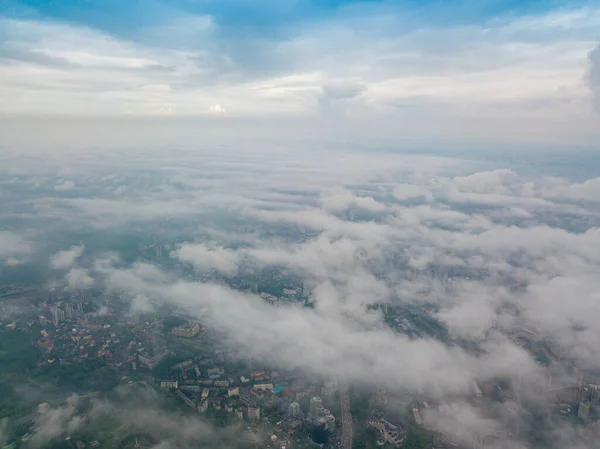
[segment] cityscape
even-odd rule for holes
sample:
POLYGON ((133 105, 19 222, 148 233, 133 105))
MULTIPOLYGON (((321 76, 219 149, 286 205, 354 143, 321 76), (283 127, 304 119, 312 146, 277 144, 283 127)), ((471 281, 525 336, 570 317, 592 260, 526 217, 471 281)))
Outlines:
POLYGON ((600 3, 596 0, 464 0, 449 2, 421 0, 0 0, 0 449, 600 449, 600 3))

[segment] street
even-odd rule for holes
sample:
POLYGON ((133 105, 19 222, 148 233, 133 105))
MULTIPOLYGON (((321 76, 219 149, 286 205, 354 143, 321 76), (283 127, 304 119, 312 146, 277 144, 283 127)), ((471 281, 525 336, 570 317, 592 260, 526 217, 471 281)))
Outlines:
POLYGON ((352 445, 352 416, 350 412, 350 400, 347 386, 344 382, 340 387, 341 415, 342 428, 341 447, 343 449, 351 449, 352 445))

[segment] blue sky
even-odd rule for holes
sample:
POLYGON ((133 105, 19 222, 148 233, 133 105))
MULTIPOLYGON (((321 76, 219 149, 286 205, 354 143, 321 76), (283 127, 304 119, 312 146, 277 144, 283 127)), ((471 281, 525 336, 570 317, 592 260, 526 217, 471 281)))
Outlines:
POLYGON ((467 0, 455 1, 427 1, 207 0, 3 0, 0 12, 0 111, 4 115, 50 114, 120 116, 173 115, 282 116, 369 120, 422 124, 426 121, 450 129, 460 129, 475 120, 484 134, 504 126, 534 140, 550 128, 565 139, 597 139, 599 89, 597 47, 600 40, 600 2, 467 0))

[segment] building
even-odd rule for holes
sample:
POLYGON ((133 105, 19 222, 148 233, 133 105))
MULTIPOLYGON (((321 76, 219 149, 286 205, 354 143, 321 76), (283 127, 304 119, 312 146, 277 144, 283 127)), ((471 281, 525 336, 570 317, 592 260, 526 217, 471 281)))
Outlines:
POLYGON ((162 380, 160 384, 161 388, 177 389, 179 387, 178 382, 177 380, 162 380))
POLYGON ((483 394, 479 386, 476 381, 472 381, 472 389, 474 394, 477 399, 481 399, 483 395, 483 394))
POLYGON ((301 416, 301 408, 299 403, 297 402, 293 402, 289 405, 288 410, 288 414, 293 418, 297 418, 301 416))
POLYGON ((235 410, 236 415, 239 419, 243 420, 243 408, 239 408, 235 410))
POLYGON ((159 354, 152 357, 145 356, 139 355, 138 358, 139 362, 143 365, 150 369, 152 369, 158 365, 164 358, 167 354, 167 351, 163 351, 165 352, 159 354))
POLYGON ((412 410, 413 416, 416 424, 418 425, 422 425, 422 421, 419 410, 417 407, 413 407, 412 410))
POLYGON ((325 417, 328 423, 328 428, 331 433, 334 433, 336 428, 336 421, 335 417, 331 414, 330 413, 325 415, 325 417))
POLYGON ((578 407, 578 418, 584 421, 588 419, 591 407, 591 402, 586 399, 585 399, 581 401, 580 400, 578 407))
POLYGON ((180 362, 176 364, 171 367, 172 370, 181 369, 187 368, 193 365, 193 361, 190 359, 180 362))
POLYGON ((199 403, 197 407, 197 411, 200 413, 204 413, 208 408, 208 401, 204 399, 199 403))
POLYGON ((260 420, 260 406, 249 406, 248 409, 247 414, 249 422, 250 421, 256 421, 260 420))
POLYGON ((52 323, 56 326, 57 326, 62 322, 65 320, 65 312, 59 308, 55 307, 51 309, 52 323))
POLYGON ((376 402, 378 406, 383 406, 387 404, 388 400, 387 393, 385 388, 378 388, 376 394, 376 402))
POLYGON ((178 390, 180 389, 176 390, 177 395, 186 403, 189 407, 197 409, 197 404, 185 394, 180 390, 178 390))
POLYGON ((324 408, 322 404, 322 399, 319 397, 313 397, 310 401, 310 408, 309 415, 312 420, 316 421, 324 415, 324 408))
POLYGON ((72 304, 69 303, 65 305, 65 316, 67 320, 71 320, 75 318, 75 310, 72 304))
POLYGON ((175 336, 183 338, 192 338, 198 335, 200 331, 200 327, 198 323, 194 323, 190 322, 175 328, 170 332, 175 336))
POLYGON ((398 447, 404 442, 405 436, 404 430, 382 418, 378 419, 373 419, 369 421, 369 425, 373 428, 378 432, 377 445, 382 446, 387 442, 394 445, 394 446, 398 447))
POLYGON ((312 429, 310 433, 311 439, 316 445, 323 446, 329 441, 328 423, 325 417, 321 417, 313 423, 312 429))
POLYGON ((255 384, 253 387, 253 389, 264 391, 271 391, 274 389, 274 385, 271 383, 266 383, 264 384, 255 384))
POLYGON ((239 391, 239 387, 233 387, 228 390, 228 397, 237 396, 239 396, 240 392, 239 391))
POLYGON ((250 394, 256 398, 260 400, 263 400, 265 396, 263 390, 258 390, 253 388, 253 389, 250 390, 250 394))
POLYGON ((210 389, 206 388, 205 387, 202 391, 202 398, 204 399, 208 397, 210 393, 210 389))

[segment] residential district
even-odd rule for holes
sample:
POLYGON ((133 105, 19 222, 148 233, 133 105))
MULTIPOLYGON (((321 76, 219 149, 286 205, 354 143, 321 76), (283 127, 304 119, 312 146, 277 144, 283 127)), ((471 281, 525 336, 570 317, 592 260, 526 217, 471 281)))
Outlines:
MULTIPOLYGON (((1 303, 4 319, 0 326, 4 351, 16 349, 19 357, 0 367, 3 381, 18 385, 25 373, 35 382, 54 382, 82 395, 101 395, 120 385, 140 384, 173 398, 184 413, 192 414, 220 426, 242 424, 253 447, 276 448, 334 447, 343 449, 368 447, 427 448, 465 447, 458 435, 427 424, 422 416, 432 410, 451 411, 461 400, 482 408, 494 401, 509 403, 516 409, 527 406, 516 389, 502 381, 473 382, 470 395, 440 402, 432 392, 389 392, 382 386, 370 391, 363 386, 348 385, 345 379, 318 379, 306 373, 266 366, 259 361, 245 360, 216 332, 170 308, 146 316, 129 314, 127 301, 118 293, 107 294, 93 290, 72 291, 56 287, 40 296, 31 291, 10 290, 6 300, 1 303)), ((548 425, 561 419, 574 421, 582 439, 598 425, 599 387, 581 372, 576 371, 573 384, 553 386, 551 376, 538 393, 552 396, 554 405, 542 417, 548 425)), ((17 406, 20 397, 17 389, 3 396, 0 418, 7 417, 10 440, 2 449, 14 449, 29 442, 38 404, 30 408, 17 406)), ((442 329, 418 308, 393 308, 382 304, 381 309, 390 325, 406 335, 441 333, 442 329)), ((124 447, 131 442, 136 447, 151 445, 149 437, 127 434, 114 429, 104 433, 59 435, 80 449, 87 447, 124 447)), ((544 357, 556 357, 549 343, 537 340, 535 332, 527 329, 510 330, 511 338, 523 347, 544 357)), ((485 448, 502 435, 520 435, 525 427, 507 417, 503 431, 482 429, 471 444, 474 449, 485 448)), ((280 307, 282 302, 304 304, 301 289, 290 286, 282 298, 267 292, 259 292, 264 301, 280 307)), ((49 398, 48 402, 65 399, 49 398)))

